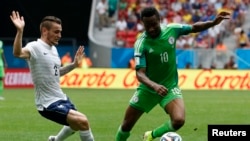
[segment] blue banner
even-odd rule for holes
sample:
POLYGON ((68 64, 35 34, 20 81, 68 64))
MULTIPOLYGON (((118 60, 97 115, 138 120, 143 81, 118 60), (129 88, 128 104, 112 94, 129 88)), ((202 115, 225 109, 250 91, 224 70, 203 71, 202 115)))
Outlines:
POLYGON ((236 53, 237 56, 235 57, 237 61, 236 62, 238 66, 239 69, 250 69, 250 49, 238 49, 237 48, 236 53))
POLYGON ((134 57, 134 49, 132 48, 112 48, 111 67, 114 68, 128 68, 130 59, 133 57, 134 57))

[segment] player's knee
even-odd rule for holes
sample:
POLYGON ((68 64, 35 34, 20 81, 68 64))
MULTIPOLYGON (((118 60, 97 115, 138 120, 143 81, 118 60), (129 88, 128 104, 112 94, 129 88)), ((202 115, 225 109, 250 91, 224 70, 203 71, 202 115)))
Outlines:
POLYGON ((79 130, 83 131, 84 130, 88 130, 89 128, 89 122, 87 118, 85 117, 79 117, 78 122, 78 124, 79 130))
POLYGON ((71 128, 76 131, 80 131, 78 130, 82 131, 90 129, 89 128, 89 123, 88 119, 84 116, 78 116, 73 119, 75 120, 73 120, 69 123, 71 128))
POLYGON ((121 127, 122 131, 128 132, 131 131, 131 130, 133 127, 134 126, 126 122, 124 122, 121 127))
POLYGON ((185 122, 185 118, 181 117, 179 118, 173 119, 172 121, 172 125, 175 130, 177 130, 183 126, 185 122))

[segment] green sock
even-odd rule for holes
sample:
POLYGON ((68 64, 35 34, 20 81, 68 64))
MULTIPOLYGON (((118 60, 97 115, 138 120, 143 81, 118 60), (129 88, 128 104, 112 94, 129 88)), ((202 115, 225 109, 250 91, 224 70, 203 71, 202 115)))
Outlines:
POLYGON ((0 80, 0 96, 2 96, 3 90, 3 80, 0 80))
POLYGON ((172 131, 176 131, 173 127, 171 122, 169 119, 169 121, 165 123, 153 130, 152 135, 153 138, 160 137, 165 133, 168 132, 172 131))
POLYGON ((130 136, 130 132, 125 132, 121 130, 121 128, 120 126, 116 134, 116 141, 126 141, 129 136, 130 136))

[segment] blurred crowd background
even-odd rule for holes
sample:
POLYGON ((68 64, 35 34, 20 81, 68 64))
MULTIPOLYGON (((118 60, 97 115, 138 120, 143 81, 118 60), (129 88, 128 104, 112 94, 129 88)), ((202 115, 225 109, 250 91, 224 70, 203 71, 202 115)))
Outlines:
POLYGON ((161 18, 161 23, 164 24, 175 23, 192 24, 199 21, 213 20, 218 12, 223 11, 228 11, 232 13, 231 20, 225 21, 214 27, 199 33, 186 35, 179 38, 176 43, 178 60, 177 61, 179 68, 192 68, 215 69, 237 69, 238 67, 237 63, 243 64, 240 68, 249 68, 249 60, 245 60, 244 58, 245 53, 241 53, 241 49, 250 49, 249 37, 250 38, 249 4, 249 0, 122 0, 118 1, 112 0, 100 0, 97 5, 96 9, 99 15, 99 22, 96 24, 101 32, 103 27, 109 28, 115 28, 115 33, 112 42, 114 46, 124 48, 132 48, 136 39, 143 31, 143 27, 139 18, 141 9, 148 6, 155 6, 159 11, 161 18), (113 9, 113 5, 117 5, 115 10, 113 9), (117 10, 117 16, 113 13, 117 10))
MULTIPOLYGON (((148 6, 155 6, 159 11, 161 18, 161 24, 177 23, 188 24, 192 24, 199 21, 213 20, 218 12, 223 11, 228 11, 232 13, 231 20, 227 20, 214 27, 199 33, 186 35, 179 38, 176 43, 177 63, 179 69, 250 69, 250 44, 249 40, 250 36, 250 12, 249 10, 250 4, 249 0, 93 0, 85 7, 90 7, 88 13, 75 12, 71 11, 72 14, 80 16, 88 15, 89 20, 80 20, 87 25, 84 31, 79 27, 80 31, 86 33, 77 34, 77 38, 72 34, 62 39, 60 46, 61 48, 59 53, 61 58, 67 54, 73 55, 78 45, 82 43, 81 39, 88 40, 83 42, 86 47, 86 57, 90 60, 86 63, 90 67, 133 68, 133 51, 134 43, 138 37, 144 30, 139 17, 141 9, 148 6), (81 38, 86 36, 89 38, 81 38)), ((61 12, 45 12, 38 15, 52 14, 62 16, 62 20, 67 22, 63 26, 66 31, 70 31, 70 27, 74 29, 77 27, 71 25, 64 15, 66 6, 60 9, 61 12)), ((26 63, 20 60, 9 57, 7 59, 9 63, 8 67, 27 67, 26 63)), ((2 37, 3 43, 8 42, 4 48, 8 52, 12 51, 11 44, 7 44, 13 39, 10 37, 2 37)), ((38 37, 28 37, 27 41, 37 38, 38 37)), ((71 24, 78 22, 71 20, 71 24)), ((22 6, 20 7, 25 8, 25 4, 22 6)), ((80 3, 75 4, 80 5, 80 3)), ((69 13, 67 13, 69 18, 69 13)))

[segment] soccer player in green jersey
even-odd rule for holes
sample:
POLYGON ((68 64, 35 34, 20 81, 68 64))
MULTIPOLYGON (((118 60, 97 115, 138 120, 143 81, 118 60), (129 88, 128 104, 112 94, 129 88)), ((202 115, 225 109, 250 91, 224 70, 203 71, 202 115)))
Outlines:
POLYGON ((3 45, 3 41, 0 40, 0 100, 4 100, 4 97, 2 95, 4 88, 4 81, 3 83, 4 79, 5 73, 5 68, 7 65, 4 54, 3 45))
POLYGON ((134 55, 136 63, 136 74, 137 78, 140 83, 135 92, 125 113, 123 121, 116 134, 116 141, 126 141, 129 136, 132 129, 144 112, 149 113, 158 103, 166 113, 170 115, 170 120, 165 122, 158 127, 150 131, 144 132, 143 141, 151 141, 155 138, 160 137, 165 133, 171 131, 176 131, 184 125, 185 119, 185 108, 181 90, 178 86, 178 76, 176 60, 175 45, 176 41, 181 35, 185 35, 191 33, 200 32, 218 24, 225 19, 230 19, 231 15, 227 12, 220 12, 213 21, 198 22, 191 25, 174 23, 166 25, 160 25, 160 17, 158 11, 153 7, 146 7, 141 12, 141 20, 143 23, 145 31, 136 41, 134 55))

